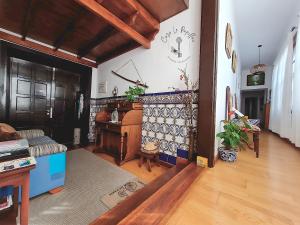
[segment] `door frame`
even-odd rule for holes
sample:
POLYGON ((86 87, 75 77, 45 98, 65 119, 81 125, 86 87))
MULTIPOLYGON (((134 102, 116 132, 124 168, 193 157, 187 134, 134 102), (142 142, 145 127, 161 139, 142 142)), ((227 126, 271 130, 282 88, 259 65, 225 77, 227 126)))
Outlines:
MULTIPOLYGON (((259 93, 264 93, 264 108, 263 113, 265 112, 265 104, 266 104, 268 99, 269 89, 267 88, 260 88, 258 89, 249 89, 242 90, 240 91, 241 101, 241 112, 245 114, 245 98, 250 96, 247 96, 247 94, 253 93, 253 97, 256 97, 259 96, 254 93, 261 92, 259 93)), ((263 116, 261 123, 262 124, 264 125, 265 123, 265 119, 263 114, 263 116)))
POLYGON ((0 101, 0 121, 4 121, 7 122, 9 118, 10 90, 10 86, 9 65, 8 65, 10 57, 20 58, 21 59, 51 67, 58 68, 75 73, 80 74, 80 90, 84 95, 84 110, 81 123, 82 134, 81 139, 85 145, 89 142, 88 139, 90 112, 91 83, 92 75, 92 68, 79 64, 75 63, 62 59, 49 55, 44 54, 31 49, 26 48, 4 41, 0 41, 0 71, 3 75, 3 78, 0 78, 0 94, 4 94, 2 98, 5 98, 5 101, 0 101))
POLYGON ((214 167, 215 163, 215 119, 216 101, 217 69, 216 64, 218 44, 217 42, 218 28, 219 0, 202 0, 201 19, 200 55, 199 72, 199 85, 198 108, 197 140, 197 154, 207 158, 209 167, 214 167))

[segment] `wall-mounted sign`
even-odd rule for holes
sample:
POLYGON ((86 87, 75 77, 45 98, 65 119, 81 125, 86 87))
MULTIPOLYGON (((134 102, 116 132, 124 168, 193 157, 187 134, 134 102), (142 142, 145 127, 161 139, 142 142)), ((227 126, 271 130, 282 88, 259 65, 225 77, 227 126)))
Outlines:
POLYGON ((191 54, 192 44, 195 42, 196 34, 188 30, 185 26, 180 26, 182 27, 175 27, 170 31, 161 36, 161 41, 166 45, 167 49, 168 59, 173 62, 176 63, 182 63, 186 62, 191 58, 191 54))

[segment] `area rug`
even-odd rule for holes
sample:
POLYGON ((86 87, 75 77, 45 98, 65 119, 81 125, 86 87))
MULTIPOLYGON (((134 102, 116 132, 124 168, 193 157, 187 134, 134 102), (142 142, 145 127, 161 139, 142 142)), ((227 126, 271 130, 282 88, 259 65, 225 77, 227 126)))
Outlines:
POLYGON ((102 202, 110 209, 114 207, 121 202, 138 190, 144 187, 145 185, 145 184, 136 178, 132 180, 119 187, 115 190, 108 194, 103 196, 101 199, 102 202))
POLYGON ((103 196, 108 194, 127 183, 137 178, 128 172, 106 161, 83 149, 74 150, 67 153, 66 183, 63 191, 53 195, 47 193, 35 198, 31 199, 30 204, 30 225, 87 225, 109 209, 101 200, 103 196))

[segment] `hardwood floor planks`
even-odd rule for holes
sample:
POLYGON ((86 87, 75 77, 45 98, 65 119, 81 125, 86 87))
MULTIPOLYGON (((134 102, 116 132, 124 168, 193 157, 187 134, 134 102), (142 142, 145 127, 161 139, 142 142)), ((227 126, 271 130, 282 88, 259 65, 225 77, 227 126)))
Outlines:
POLYGON ((211 225, 237 225, 235 224, 252 225, 296 225, 300 224, 300 151, 284 140, 269 132, 264 132, 261 136, 261 155, 259 159, 255 159, 255 154, 250 149, 239 153, 237 162, 232 164, 218 161, 214 169, 207 170, 196 180, 185 194, 180 204, 175 206, 166 218, 161 224, 174 225, 196 225, 200 224, 211 225))

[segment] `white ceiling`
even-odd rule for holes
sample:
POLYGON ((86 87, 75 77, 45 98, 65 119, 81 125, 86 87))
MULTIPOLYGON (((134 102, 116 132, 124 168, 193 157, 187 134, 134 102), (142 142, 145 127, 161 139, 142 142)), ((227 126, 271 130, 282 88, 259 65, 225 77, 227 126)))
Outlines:
POLYGON ((243 69, 246 69, 258 63, 258 50, 257 45, 262 44, 263 45, 262 52, 262 63, 272 65, 283 43, 292 27, 297 25, 297 16, 300 10, 300 0, 234 0, 234 7, 236 23, 237 35, 239 51, 239 57, 241 61, 243 69))

